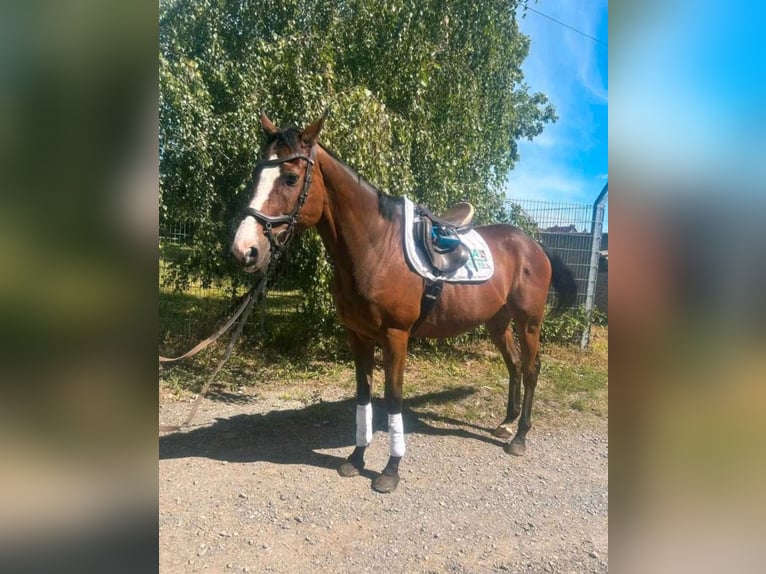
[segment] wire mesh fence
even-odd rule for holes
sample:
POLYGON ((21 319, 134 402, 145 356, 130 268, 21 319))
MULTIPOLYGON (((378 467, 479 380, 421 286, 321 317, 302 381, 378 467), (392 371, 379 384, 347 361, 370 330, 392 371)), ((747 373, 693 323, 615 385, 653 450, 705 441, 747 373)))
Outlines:
POLYGON ((572 271, 578 288, 577 298, 574 306, 585 305, 588 278, 590 266, 592 242, 592 206, 585 204, 554 203, 540 200, 509 199, 509 206, 516 205, 520 207, 523 218, 527 223, 528 231, 530 226, 536 238, 552 252, 559 256, 572 271))
POLYGON ((181 288, 170 281, 171 265, 175 262, 181 262, 190 256, 190 243, 194 236, 193 226, 183 221, 161 226, 159 242, 159 334, 161 346, 165 354, 172 355, 186 350, 188 343, 209 335, 231 311, 236 298, 244 289, 235 287, 231 280, 225 280, 205 286, 198 280, 191 279, 181 288))
MULTIPOLYGON (((237 299, 247 288, 241 281, 223 280, 205 287, 198 281, 191 281, 183 290, 170 285, 166 282, 170 263, 188 256, 188 245, 194 233, 193 227, 183 222, 161 227, 160 234, 160 301, 159 318, 161 343, 169 353, 192 340, 207 336, 233 309, 237 299)), ((558 255, 572 271, 578 288, 578 294, 574 307, 585 305, 593 243, 593 206, 585 204, 567 204, 519 198, 509 200, 506 205, 508 218, 544 244, 552 252, 558 255)), ((268 326, 264 321, 287 321, 298 312, 302 296, 289 255, 280 266, 268 294, 265 306, 269 308, 269 319, 262 313, 253 313, 247 331, 261 330, 268 326)), ((606 282, 604 273, 596 289, 596 301, 605 300, 606 282)), ((549 296, 552 303, 554 296, 552 292, 549 296)))

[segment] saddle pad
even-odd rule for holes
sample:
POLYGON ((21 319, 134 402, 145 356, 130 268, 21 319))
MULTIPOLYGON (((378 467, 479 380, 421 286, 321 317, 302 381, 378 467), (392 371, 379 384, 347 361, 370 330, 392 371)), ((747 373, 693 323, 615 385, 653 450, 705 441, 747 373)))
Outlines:
POLYGON ((481 283, 492 277, 494 270, 494 265, 491 253, 484 239, 473 229, 459 235, 461 241, 469 250, 470 256, 465 265, 449 275, 436 274, 430 264, 429 259, 422 245, 414 237, 414 224, 420 221, 420 217, 416 212, 415 206, 412 201, 404 197, 404 222, 403 226, 405 258, 412 270, 424 278, 436 281, 443 281, 453 283, 481 283))

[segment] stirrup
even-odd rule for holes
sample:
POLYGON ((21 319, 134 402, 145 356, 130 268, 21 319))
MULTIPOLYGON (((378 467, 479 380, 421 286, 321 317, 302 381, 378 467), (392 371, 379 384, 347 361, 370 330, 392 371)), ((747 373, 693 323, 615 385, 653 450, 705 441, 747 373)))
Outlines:
POLYGON ((431 237, 432 242, 435 247, 442 252, 448 252, 454 250, 460 243, 460 239, 453 227, 437 227, 436 225, 432 226, 431 237))

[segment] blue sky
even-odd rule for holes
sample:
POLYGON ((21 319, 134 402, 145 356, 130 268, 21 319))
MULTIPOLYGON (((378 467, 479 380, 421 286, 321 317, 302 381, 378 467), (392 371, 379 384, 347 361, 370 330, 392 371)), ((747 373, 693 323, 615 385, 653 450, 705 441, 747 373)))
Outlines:
MULTIPOLYGON (((690 0, 675 0, 671 2, 653 3, 639 11, 629 24, 621 27, 618 44, 613 46, 616 98, 620 105, 612 109, 612 138, 618 153, 612 156, 622 170, 631 170, 631 180, 658 184, 655 191, 664 195, 674 186, 674 193, 703 193, 726 197, 752 187, 762 194, 766 165, 766 53, 763 43, 766 8, 764 3, 735 1, 726 3, 690 0)), ((650 193, 653 186, 645 184, 645 193, 650 193)))
MULTIPOLYGON (((528 11, 525 18, 519 18, 521 31, 531 37, 530 52, 522 68, 531 92, 541 91, 547 95, 556 108, 559 121, 546 126, 542 134, 532 141, 522 140, 519 145, 520 159, 509 176, 506 186, 506 197, 592 204, 607 180, 608 160, 608 108, 607 47, 564 27, 532 11, 528 11)), ((606 0, 557 2, 544 0, 536 3, 530 2, 531 7, 607 43, 608 8, 606 0)))

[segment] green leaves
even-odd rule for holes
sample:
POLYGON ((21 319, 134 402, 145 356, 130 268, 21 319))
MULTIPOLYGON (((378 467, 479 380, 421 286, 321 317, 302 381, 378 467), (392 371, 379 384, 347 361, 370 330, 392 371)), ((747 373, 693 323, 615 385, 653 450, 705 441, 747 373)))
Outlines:
POLYGON ((304 125, 331 109, 321 140, 372 183, 393 195, 407 195, 437 211, 465 198, 475 204, 478 222, 493 221, 502 204, 502 184, 517 159, 516 140, 537 136, 548 122, 555 121, 555 112, 544 94, 530 92, 520 68, 528 50, 528 38, 520 34, 514 17, 517 2, 510 0, 475 2, 464 0, 341 0, 335 3, 310 0, 180 0, 160 4, 160 216, 163 227, 182 220, 194 228, 187 259, 175 265, 172 275, 180 288, 192 277, 209 281, 236 271, 227 253, 232 217, 243 201, 261 139, 257 111, 264 108, 277 125, 304 125))

